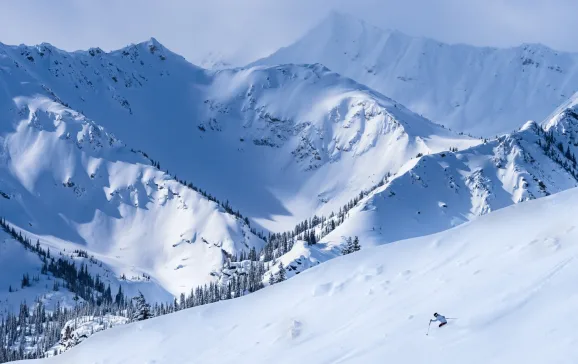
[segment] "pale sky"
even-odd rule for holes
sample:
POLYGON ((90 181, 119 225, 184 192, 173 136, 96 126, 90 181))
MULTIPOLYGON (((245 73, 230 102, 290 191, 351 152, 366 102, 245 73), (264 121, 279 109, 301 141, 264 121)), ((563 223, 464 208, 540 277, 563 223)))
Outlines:
POLYGON ((578 0, 0 0, 0 42, 8 44, 35 44, 46 42, 67 50, 85 49, 98 46, 106 50, 118 48, 154 37, 170 49, 181 54, 193 62, 197 62, 210 52, 239 55, 240 59, 247 62, 272 52, 282 46, 289 44, 318 22, 332 10, 348 13, 383 28, 396 29, 411 35, 424 36, 452 43, 458 42, 477 45, 508 46, 524 43, 542 43, 558 50, 578 51, 578 43, 573 35, 578 34, 578 0))

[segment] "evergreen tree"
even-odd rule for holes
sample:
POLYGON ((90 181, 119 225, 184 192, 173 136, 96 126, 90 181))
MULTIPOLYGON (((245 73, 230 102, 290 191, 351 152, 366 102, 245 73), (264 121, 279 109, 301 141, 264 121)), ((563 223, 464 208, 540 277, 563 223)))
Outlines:
POLYGON ((346 245, 341 251, 342 255, 346 255, 352 253, 353 245, 351 237, 348 237, 346 241, 346 245))
POLYGON ((148 319, 152 317, 150 305, 146 301, 144 295, 139 290, 139 295, 133 298, 133 301, 135 301, 135 310, 132 316, 132 321, 140 321, 148 319))
POLYGON ((186 294, 182 293, 181 292, 180 299, 179 305, 180 305, 179 309, 181 310, 186 308, 186 302, 185 295, 186 294))
POLYGON ((355 252, 361 250, 361 247, 359 241, 359 239, 356 235, 353 241, 352 248, 352 252, 355 252))
POLYGON ((124 296, 122 292, 122 287, 123 286, 119 285, 118 291, 116 295, 115 296, 115 304, 121 306, 124 304, 124 296))
POLYGON ((279 265, 279 270, 277 274, 276 281, 277 283, 286 280, 286 271, 284 267, 282 262, 280 262, 279 265))
POLYGON ((21 281, 21 288, 28 287, 30 286, 30 279, 28 274, 24 274, 21 281))
POLYGON ((314 231, 312 230, 309 235, 308 243, 311 245, 313 245, 317 243, 317 241, 316 236, 314 231))

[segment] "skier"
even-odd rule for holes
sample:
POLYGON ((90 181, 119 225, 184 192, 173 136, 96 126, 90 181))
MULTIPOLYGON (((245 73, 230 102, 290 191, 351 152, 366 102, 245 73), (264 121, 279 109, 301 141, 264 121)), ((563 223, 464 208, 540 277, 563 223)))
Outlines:
POLYGON ((430 321, 430 325, 432 321, 433 322, 439 321, 440 322, 439 326, 440 328, 448 323, 446 317, 437 313, 434 313, 434 315, 435 319, 431 319, 430 321))

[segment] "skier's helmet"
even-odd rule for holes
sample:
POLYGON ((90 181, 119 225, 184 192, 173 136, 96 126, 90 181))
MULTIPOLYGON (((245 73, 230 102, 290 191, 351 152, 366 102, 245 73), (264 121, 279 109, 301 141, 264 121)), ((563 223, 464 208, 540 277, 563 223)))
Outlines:
POLYGON ((432 314, 436 317, 438 316, 438 313, 436 313, 432 314))

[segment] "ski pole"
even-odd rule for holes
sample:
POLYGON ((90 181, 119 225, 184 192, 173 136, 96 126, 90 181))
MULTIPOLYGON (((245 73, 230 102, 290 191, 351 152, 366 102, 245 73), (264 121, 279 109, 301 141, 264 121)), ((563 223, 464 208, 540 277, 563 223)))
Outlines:
POLYGON ((427 337, 429 334, 429 332, 432 320, 431 322, 431 319, 428 325, 428 329, 426 335, 427 337))

